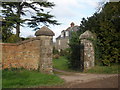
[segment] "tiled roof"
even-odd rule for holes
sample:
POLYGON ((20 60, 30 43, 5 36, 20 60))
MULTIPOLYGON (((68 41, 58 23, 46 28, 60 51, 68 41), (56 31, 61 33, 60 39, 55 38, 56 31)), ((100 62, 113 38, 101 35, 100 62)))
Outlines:
POLYGON ((75 26, 71 27, 69 27, 64 31, 78 31, 79 27, 80 26, 75 26))

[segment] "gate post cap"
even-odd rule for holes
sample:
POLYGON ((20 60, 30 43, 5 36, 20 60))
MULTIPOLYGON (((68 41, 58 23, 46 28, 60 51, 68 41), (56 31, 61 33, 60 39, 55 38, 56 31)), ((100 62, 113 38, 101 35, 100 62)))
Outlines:
POLYGON ((47 27, 45 26, 41 27, 37 32, 36 30, 35 36, 54 36, 55 35, 54 32, 47 27))
POLYGON ((80 35, 79 39, 83 39, 90 38, 94 38, 94 36, 92 32, 88 30, 86 31, 82 34, 80 35))

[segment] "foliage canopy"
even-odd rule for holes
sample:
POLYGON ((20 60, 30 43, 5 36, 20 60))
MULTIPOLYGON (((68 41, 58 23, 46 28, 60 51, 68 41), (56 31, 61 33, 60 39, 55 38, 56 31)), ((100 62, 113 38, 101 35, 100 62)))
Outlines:
POLYGON ((75 60, 79 61, 80 60, 78 56, 76 56, 80 53, 76 51, 78 51, 78 50, 76 45, 78 44, 78 41, 76 41, 78 37, 79 36, 84 32, 87 30, 89 30, 96 35, 97 39, 98 40, 94 41, 95 50, 95 54, 96 62, 101 62, 102 65, 109 66, 112 64, 110 63, 116 63, 120 62, 119 58, 120 54, 120 43, 119 39, 120 35, 119 29, 120 27, 119 22, 120 24, 120 2, 109 2, 107 3, 102 6, 102 10, 99 12, 94 13, 93 16, 86 18, 88 19, 83 18, 81 22, 79 32, 78 30, 78 35, 74 37, 73 36, 71 40, 70 38, 70 45, 71 43, 70 47, 72 51, 70 52, 74 52, 71 55, 71 59, 73 59, 70 61, 72 66, 74 67, 75 64, 73 65, 72 61, 76 62, 75 60), (73 58, 75 54, 76 58, 77 59, 72 58, 72 56, 73 58), (72 47, 72 43, 76 44, 72 47))
MULTIPOLYGON (((28 27, 33 28, 34 28, 34 30, 38 29, 39 27, 37 26, 41 25, 41 23, 45 24, 46 25, 51 24, 55 25, 59 25, 60 24, 56 21, 58 20, 53 20, 54 16, 50 14, 49 10, 47 13, 45 10, 45 8, 52 8, 56 5, 54 3, 46 1, 42 0, 44 1, 36 2, 31 2, 33 1, 29 2, 2 2, 2 9, 3 7, 2 14, 3 19, 4 17, 4 22, 6 26, 2 25, 3 34, 5 35, 2 35, 6 37, 8 33, 5 32, 12 31, 14 27, 16 30, 16 36, 19 37, 20 35, 20 26, 22 26, 22 27, 27 25, 28 27)), ((3 40, 4 42, 4 37, 3 40)))

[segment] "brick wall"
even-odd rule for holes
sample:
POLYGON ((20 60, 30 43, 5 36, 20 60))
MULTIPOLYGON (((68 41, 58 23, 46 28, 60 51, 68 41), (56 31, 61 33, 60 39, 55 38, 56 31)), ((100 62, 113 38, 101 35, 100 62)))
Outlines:
POLYGON ((5 68, 16 67, 14 68, 18 67, 16 68, 22 67, 28 69, 36 69, 34 70, 38 69, 38 64, 40 56, 40 46, 39 48, 40 44, 40 39, 36 38, 28 40, 18 43, 14 44, 10 43, 3 43, 2 46, 2 61, 3 69, 5 68))

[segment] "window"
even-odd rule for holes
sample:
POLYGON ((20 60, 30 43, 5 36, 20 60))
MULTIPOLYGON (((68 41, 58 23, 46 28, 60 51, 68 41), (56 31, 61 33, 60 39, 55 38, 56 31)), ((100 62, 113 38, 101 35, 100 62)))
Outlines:
POLYGON ((59 46, 61 43, 59 39, 58 44, 59 46))
POLYGON ((69 38, 67 42, 69 45, 69 38))
POLYGON ((61 35, 61 37, 64 37, 64 32, 62 32, 61 35))
POLYGON ((66 36, 69 36, 69 31, 66 31, 66 36))

